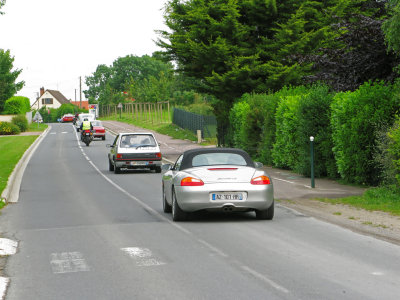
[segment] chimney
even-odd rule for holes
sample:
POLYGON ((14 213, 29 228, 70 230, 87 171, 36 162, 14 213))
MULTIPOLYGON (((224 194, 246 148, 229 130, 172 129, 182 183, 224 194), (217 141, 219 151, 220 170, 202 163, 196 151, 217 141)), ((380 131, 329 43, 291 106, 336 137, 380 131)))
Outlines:
POLYGON ((40 98, 44 93, 44 87, 41 87, 40 90, 40 98))

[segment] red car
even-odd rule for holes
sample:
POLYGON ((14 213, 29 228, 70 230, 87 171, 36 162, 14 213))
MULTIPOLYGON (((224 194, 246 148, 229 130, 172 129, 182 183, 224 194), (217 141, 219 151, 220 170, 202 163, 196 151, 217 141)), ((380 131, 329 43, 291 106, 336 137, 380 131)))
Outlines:
POLYGON ((105 140, 105 129, 102 124, 101 121, 97 120, 95 120, 91 122, 91 123, 93 127, 93 137, 96 138, 102 138, 102 140, 105 140))
POLYGON ((70 114, 65 114, 62 118, 61 120, 63 123, 68 122, 72 122, 74 118, 74 115, 70 114))

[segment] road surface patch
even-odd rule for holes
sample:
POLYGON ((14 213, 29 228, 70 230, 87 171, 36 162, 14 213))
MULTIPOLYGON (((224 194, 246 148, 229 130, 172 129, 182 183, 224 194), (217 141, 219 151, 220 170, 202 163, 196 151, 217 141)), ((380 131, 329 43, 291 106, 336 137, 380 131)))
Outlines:
POLYGON ((137 266, 145 267, 154 266, 164 265, 165 263, 161 261, 154 257, 150 249, 146 248, 134 247, 128 247, 126 248, 121 248, 121 250, 125 252, 130 257, 134 259, 136 263, 137 266))
POLYGON ((63 252, 61 253, 52 253, 50 257, 50 262, 52 270, 54 274, 60 274, 67 273, 80 272, 91 271, 85 260, 82 253, 78 252, 63 252))

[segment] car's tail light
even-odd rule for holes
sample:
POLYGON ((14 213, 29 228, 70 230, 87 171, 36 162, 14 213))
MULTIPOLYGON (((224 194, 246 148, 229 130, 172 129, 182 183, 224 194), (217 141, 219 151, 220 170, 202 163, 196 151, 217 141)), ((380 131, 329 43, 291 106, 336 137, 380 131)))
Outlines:
POLYGON ((161 152, 157 153, 156 152, 156 157, 161 158, 162 156, 161 152))
POLYGON ((200 179, 195 178, 191 177, 186 177, 181 180, 181 186, 203 186, 204 184, 204 182, 200 179))
POLYGON ((270 178, 264 175, 256 177, 251 180, 251 184, 256 185, 267 185, 271 184, 270 178))
POLYGON ((121 159, 122 158, 122 154, 117 154, 116 158, 117 156, 117 159, 121 159))

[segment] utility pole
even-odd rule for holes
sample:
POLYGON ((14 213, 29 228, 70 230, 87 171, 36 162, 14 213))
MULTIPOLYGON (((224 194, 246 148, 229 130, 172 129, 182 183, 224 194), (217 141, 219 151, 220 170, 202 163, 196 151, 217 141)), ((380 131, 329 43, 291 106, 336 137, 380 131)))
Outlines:
POLYGON ((82 91, 81 80, 81 76, 79 77, 80 89, 80 108, 82 108, 82 91))
POLYGON ((75 98, 74 102, 78 101, 77 100, 77 93, 76 95, 77 89, 75 89, 75 98))

